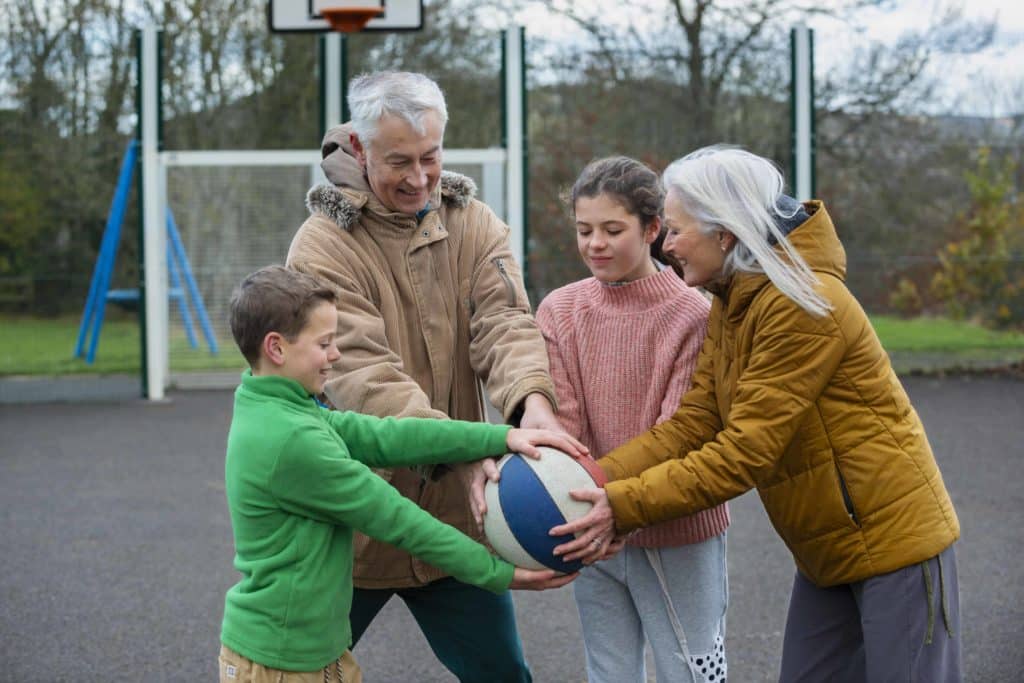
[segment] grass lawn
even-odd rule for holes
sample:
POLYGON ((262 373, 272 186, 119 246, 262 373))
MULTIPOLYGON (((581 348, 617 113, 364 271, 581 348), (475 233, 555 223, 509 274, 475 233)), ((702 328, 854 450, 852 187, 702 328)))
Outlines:
MULTIPOLYGON (((138 373, 140 364, 139 333, 135 317, 116 314, 104 323, 94 364, 89 365, 82 359, 72 357, 80 322, 79 317, 41 318, 0 315, 0 375, 52 375, 138 373)), ((909 320, 876 315, 872 321, 898 372, 922 371, 1007 365, 1024 361, 1024 334, 1017 332, 995 332, 968 323, 939 318, 921 318, 909 320)), ((241 370, 246 365, 229 337, 218 339, 220 354, 210 355, 200 336, 200 348, 191 349, 182 331, 171 339, 171 372, 198 370, 241 370)))
POLYGON ((942 318, 923 317, 908 320, 886 316, 872 316, 871 321, 887 351, 966 352, 982 350, 1004 350, 1024 352, 1024 332, 1004 332, 989 330, 970 323, 942 318))
POLYGON ((986 329, 970 323, 942 318, 925 317, 907 320, 885 316, 872 316, 872 322, 884 346, 889 353, 894 369, 899 373, 989 369, 1005 367, 1024 362, 1024 334, 1017 332, 1001 332, 986 329))
MULTIPOLYGON (((46 375, 138 373, 140 366, 140 338, 138 325, 134 316, 116 315, 105 320, 97 345, 95 362, 90 366, 84 359, 73 357, 80 321, 78 316, 51 318, 0 315, 0 375, 46 375)), ((213 369, 220 370, 240 370, 247 365, 230 338, 218 338, 219 354, 211 355, 200 332, 196 329, 200 345, 196 350, 190 347, 184 333, 172 334, 170 347, 172 372, 213 369)))

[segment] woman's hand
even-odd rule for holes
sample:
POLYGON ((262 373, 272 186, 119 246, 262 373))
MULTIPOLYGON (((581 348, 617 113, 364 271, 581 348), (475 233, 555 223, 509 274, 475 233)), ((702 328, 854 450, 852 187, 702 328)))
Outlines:
POLYGON ((576 520, 552 528, 548 534, 555 536, 576 534, 576 538, 569 542, 555 547, 553 552, 557 556, 563 556, 564 561, 581 560, 588 565, 599 560, 606 559, 621 550, 624 544, 624 538, 617 538, 613 514, 604 489, 580 489, 570 491, 570 495, 576 500, 592 502, 593 507, 586 515, 576 520))
POLYGON ((578 573, 560 574, 550 569, 542 570, 532 570, 519 567, 515 567, 514 574, 510 589, 527 590, 533 590, 538 591, 561 587, 568 584, 578 577, 578 573))

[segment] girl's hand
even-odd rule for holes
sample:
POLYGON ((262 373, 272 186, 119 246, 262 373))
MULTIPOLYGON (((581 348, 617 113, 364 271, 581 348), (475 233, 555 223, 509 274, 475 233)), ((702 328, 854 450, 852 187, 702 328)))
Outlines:
POLYGON ((565 561, 581 560, 588 565, 611 556, 620 550, 624 544, 624 539, 617 539, 613 514, 604 489, 579 489, 570 491, 570 495, 577 500, 593 502, 593 508, 584 516, 574 521, 552 528, 548 534, 554 536, 576 534, 577 538, 567 543, 555 547, 553 552, 557 556, 562 556, 565 561))
POLYGON ((540 453, 538 446, 549 446, 560 450, 574 457, 581 457, 589 454, 589 450, 575 438, 565 433, 546 429, 535 429, 513 428, 507 433, 506 446, 512 452, 518 452, 535 459, 539 459, 540 453))
POLYGON ((568 584, 578 577, 578 573, 566 574, 560 574, 550 569, 540 570, 532 570, 519 567, 515 567, 514 574, 510 589, 538 591, 561 587, 568 584))

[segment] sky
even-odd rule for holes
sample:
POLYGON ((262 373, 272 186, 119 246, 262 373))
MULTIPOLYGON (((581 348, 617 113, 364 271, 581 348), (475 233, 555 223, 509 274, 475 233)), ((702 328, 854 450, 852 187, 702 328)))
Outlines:
MULTIPOLYGON (((979 53, 968 56, 945 56, 934 59, 932 67, 934 73, 941 75, 943 103, 958 113, 988 116, 998 116, 1024 112, 1024 3, 1020 0, 968 0, 960 5, 966 18, 983 21, 995 20, 995 33, 991 45, 979 53)), ((925 26, 935 15, 936 7, 951 4, 927 0, 903 0, 892 10, 870 13, 878 16, 869 18, 867 36, 884 43, 894 43, 904 32, 925 26)), ((845 30, 834 22, 819 20, 808 23, 815 30, 816 44, 820 36, 842 41, 845 30)), ((827 69, 829 59, 826 54, 815 54, 816 62, 827 69)))
MULTIPOLYGON (((939 101, 935 103, 935 110, 982 116, 998 116, 1024 112, 1024 0, 899 0, 890 9, 865 11, 859 16, 866 26, 866 35, 854 34, 847 25, 825 18, 814 18, 807 23, 815 30, 815 45, 829 44, 831 50, 816 49, 815 60, 819 75, 833 65, 865 38, 889 44, 895 42, 905 32, 923 28, 935 17, 942 6, 959 5, 969 20, 996 20, 996 31, 991 45, 980 53, 968 56, 957 55, 934 58, 931 66, 934 74, 940 77, 939 101)), ((516 21, 526 26, 529 33, 557 36, 564 36, 576 30, 569 21, 554 18, 534 6, 516 15, 516 21)), ((606 10, 609 20, 614 21, 618 12, 630 12, 634 18, 646 0, 633 0, 627 4, 620 0, 573 0, 606 10)), ((656 5, 664 6, 663 0, 656 5)))

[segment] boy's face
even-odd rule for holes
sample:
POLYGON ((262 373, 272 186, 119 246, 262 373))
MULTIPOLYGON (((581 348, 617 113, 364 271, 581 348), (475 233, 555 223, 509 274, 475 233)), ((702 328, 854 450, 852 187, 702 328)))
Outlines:
POLYGON ((294 341, 281 338, 281 350, 283 361, 278 369, 279 374, 298 381, 311 395, 317 395, 322 392, 330 370, 334 362, 340 358, 340 354, 335 344, 337 325, 337 309, 330 303, 324 300, 310 311, 306 324, 294 341))

